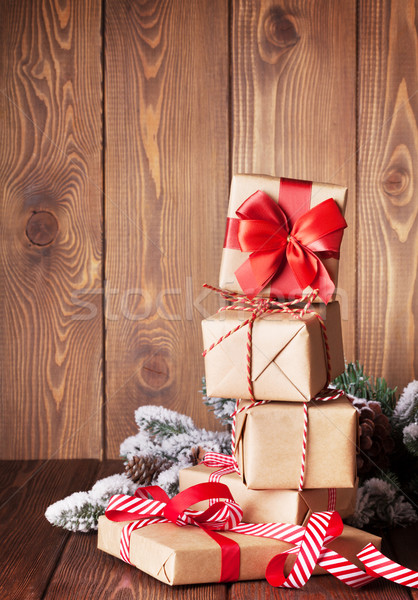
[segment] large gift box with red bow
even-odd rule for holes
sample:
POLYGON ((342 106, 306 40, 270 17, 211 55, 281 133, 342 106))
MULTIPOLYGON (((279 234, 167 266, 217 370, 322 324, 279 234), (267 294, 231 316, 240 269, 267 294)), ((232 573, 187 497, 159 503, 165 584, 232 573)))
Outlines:
MULTIPOLYGON (((148 526, 134 531, 131 537, 130 559, 132 564, 142 571, 169 585, 180 585, 219 582, 221 570, 221 551, 219 546, 199 528, 191 526, 180 528, 171 523, 162 523, 148 526)), ((248 580, 265 579, 267 565, 277 554, 291 548, 294 544, 262 537, 256 537, 234 533, 223 533, 224 537, 238 543, 240 550, 239 580, 248 580)), ((356 554, 369 542, 379 549, 381 544, 381 538, 346 525, 342 535, 327 546, 358 566, 362 565, 356 558, 356 554)), ((102 515, 99 522, 98 549, 119 558, 120 536, 125 523, 112 522, 102 515)), ((295 555, 290 555, 285 566, 286 576, 296 560, 295 555)), ((318 564, 313 571, 313 575, 327 574, 318 564)))
POLYGON ((313 556, 306 566, 306 549, 299 551, 299 547, 304 544, 305 528, 284 523, 260 525, 237 524, 232 531, 224 531, 217 535, 222 539, 221 543, 215 541, 207 531, 196 525, 179 526, 171 522, 156 519, 142 527, 132 530, 127 538, 127 532, 136 522, 112 520, 105 516, 99 517, 98 532, 98 548, 137 567, 142 571, 169 585, 180 585, 242 580, 267 579, 274 585, 280 585, 290 573, 289 579, 303 585, 311 574, 316 575, 331 573, 349 585, 357 586, 369 582, 373 578, 364 573, 364 566, 356 556, 369 543, 379 550, 381 543, 381 538, 343 524, 337 513, 315 513, 307 527, 314 533, 317 546, 313 550, 311 542, 307 549, 313 556), (304 567, 303 577, 299 572, 303 563, 304 567))
MULTIPOLYGON (((326 306, 317 304, 310 307, 315 313, 309 313, 304 316, 283 312, 274 312, 263 315, 256 319, 252 328, 251 359, 251 378, 254 394, 257 399, 307 402, 326 386, 329 366, 331 381, 344 371, 344 362, 339 304, 335 300, 326 306), (327 354, 323 328, 316 314, 321 316, 326 327, 326 333, 329 350, 327 354)), ((203 340, 206 351, 205 356, 206 388, 208 397, 217 397, 250 399, 247 368, 248 362, 248 325, 244 325, 250 316, 248 312, 233 309, 222 311, 202 321, 203 340)))
POLYGON ((305 294, 313 289, 319 289, 319 299, 327 303, 332 297, 337 283, 339 252, 342 236, 346 223, 343 217, 348 189, 337 185, 272 177, 264 175, 238 175, 232 178, 226 232, 220 272, 220 288, 243 294, 251 298, 255 296, 275 297, 291 299, 305 294))
MULTIPOLYGON (((337 510, 342 518, 346 518, 354 513, 356 502, 357 484, 351 488, 328 489, 278 490, 273 489, 263 490, 248 489, 237 472, 230 472, 222 475, 220 481, 228 486, 235 500, 241 507, 243 511, 243 521, 251 523, 284 522, 301 525, 305 525, 313 512, 331 510, 337 510)), ((198 465, 180 470, 179 475, 179 486, 181 492, 196 484, 208 481, 219 471, 219 467, 209 467, 203 462, 198 465)), ((197 504, 193 508, 202 510, 208 507, 207 501, 197 504)))
POLYGON ((298 489, 301 482, 301 461, 302 453, 306 456, 303 467, 303 489, 330 488, 345 488, 354 487, 356 482, 356 456, 358 436, 358 412, 344 395, 337 399, 322 401, 313 400, 305 404, 290 402, 271 402, 250 408, 251 402, 247 400, 240 402, 236 417, 235 432, 235 455, 242 478, 247 487, 251 489, 298 489), (305 430, 305 406, 306 408, 307 425, 305 430))

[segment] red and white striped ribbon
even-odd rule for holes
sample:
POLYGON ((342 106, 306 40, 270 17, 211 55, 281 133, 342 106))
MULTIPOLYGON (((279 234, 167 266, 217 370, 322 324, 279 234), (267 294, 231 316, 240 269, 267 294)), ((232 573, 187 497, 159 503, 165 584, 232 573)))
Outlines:
POLYGON ((418 588, 418 573, 391 560, 386 557, 371 544, 368 544, 357 556, 365 566, 367 572, 375 577, 383 577, 389 580, 407 587, 418 588))
POLYGON ((232 418, 231 433, 231 454, 234 462, 234 466, 236 471, 239 472, 238 465, 235 457, 236 443, 236 416, 239 406, 240 400, 238 399, 237 398, 234 412, 229 416, 232 418))
POLYGON ((337 512, 328 512, 312 513, 306 527, 284 524, 267 524, 253 525, 239 524, 232 530, 241 534, 272 538, 293 544, 291 548, 274 557, 267 567, 266 578, 273 586, 299 589, 304 586, 310 577, 316 565, 320 566, 329 573, 351 587, 358 588, 375 579, 375 576, 366 573, 348 560, 325 546, 331 541, 340 535, 343 529, 342 521, 337 512), (296 554, 297 558, 287 578, 284 575, 283 569, 288 554, 296 554))
POLYGON ((336 488, 328 488, 328 511, 335 511, 336 509, 336 499, 337 501, 336 492, 336 488))
MULTIPOLYGON (((202 461, 207 467, 217 468, 217 471, 210 473, 208 480, 212 482, 220 483, 222 476, 232 473, 237 472, 238 467, 236 462, 235 457, 214 452, 206 452, 202 461)), ((213 505, 218 500, 213 498, 209 500, 209 506, 213 505)))
POLYGON ((202 462, 207 466, 213 468, 217 468, 227 471, 231 473, 235 471, 233 457, 230 455, 226 455, 215 452, 209 451, 204 454, 202 462))

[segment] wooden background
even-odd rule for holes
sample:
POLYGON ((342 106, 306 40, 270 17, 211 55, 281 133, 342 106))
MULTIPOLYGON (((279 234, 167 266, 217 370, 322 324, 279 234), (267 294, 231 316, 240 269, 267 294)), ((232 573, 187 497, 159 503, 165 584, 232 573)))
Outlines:
POLYGON ((401 388, 416 376, 417 337, 414 330, 417 314, 418 111, 416 5, 413 0, 73 0, 0 0, 0 278, 2 291, 0 305, 0 458, 118 457, 120 441, 136 431, 133 414, 138 405, 153 403, 189 414, 199 426, 216 427, 198 393, 202 371, 200 320, 219 305, 200 288, 203 282, 217 283, 230 179, 234 172, 256 172, 338 183, 349 186, 348 228, 343 245, 339 290, 343 311, 346 360, 359 359, 369 372, 401 388))

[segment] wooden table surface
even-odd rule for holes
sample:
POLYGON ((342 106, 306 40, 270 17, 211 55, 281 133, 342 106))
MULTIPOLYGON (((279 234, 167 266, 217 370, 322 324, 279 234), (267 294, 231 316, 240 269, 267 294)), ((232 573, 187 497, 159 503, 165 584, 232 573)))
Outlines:
MULTIPOLYGON (((373 600, 388 599, 418 599, 418 591, 407 589, 383 580, 378 581, 361 590, 352 590, 330 576, 314 576, 302 590, 296 591, 271 588, 264 580, 230 584, 212 584, 171 588, 113 557, 96 549, 97 534, 70 533, 50 525, 43 515, 49 505, 75 491, 88 490, 97 479, 122 471, 122 463, 118 461, 75 460, 67 461, 0 461, 0 566, 0 600, 71 599, 107 599, 130 600, 188 599, 211 600, 260 598, 275 599, 328 598, 373 600)), ((407 566, 418 570, 418 527, 393 531, 385 542, 384 551, 407 566)))

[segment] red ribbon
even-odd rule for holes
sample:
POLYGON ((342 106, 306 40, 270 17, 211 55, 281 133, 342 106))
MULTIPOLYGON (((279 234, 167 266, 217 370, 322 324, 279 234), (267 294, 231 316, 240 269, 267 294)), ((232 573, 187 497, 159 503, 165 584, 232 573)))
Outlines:
MULTIPOLYGON (((339 258, 339 251, 344 228, 348 226, 335 201, 331 198, 306 211, 294 221, 283 210, 266 192, 256 191, 236 211, 239 220, 228 219, 225 247, 238 248, 243 252, 250 252, 250 256, 235 272, 237 280, 246 295, 251 298, 259 294, 268 284, 272 286, 271 296, 285 296, 299 288, 299 294, 308 287, 317 288, 322 299, 327 303, 332 295, 335 285, 321 260, 325 258, 339 258)), ((281 180, 279 203, 292 206, 287 197, 292 194, 303 199, 306 205, 306 195, 311 192, 311 184, 295 180, 281 180)))
POLYGON ((219 534, 215 530, 228 530, 241 521, 242 515, 242 510, 235 502, 227 486, 221 483, 205 482, 191 487, 178 494, 170 500, 167 494, 158 486, 151 486, 139 488, 135 493, 135 497, 120 494, 111 497, 104 516, 113 521, 129 521, 122 531, 121 538, 121 558, 130 564, 130 537, 134 530, 150 524, 166 522, 171 522, 179 526, 190 525, 198 526, 221 547, 221 569, 220 582, 236 581, 239 576, 240 554, 239 545, 234 541, 219 534), (224 498, 227 502, 217 501, 204 511, 186 510, 199 501, 224 498))

